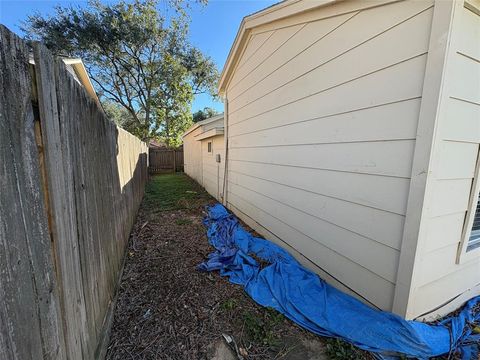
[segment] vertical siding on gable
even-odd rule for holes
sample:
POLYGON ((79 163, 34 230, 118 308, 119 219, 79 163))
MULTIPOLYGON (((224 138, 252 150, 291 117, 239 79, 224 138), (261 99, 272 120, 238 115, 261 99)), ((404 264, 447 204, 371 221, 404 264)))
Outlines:
POLYGON ((448 52, 436 133, 434 138, 430 180, 427 184, 429 197, 426 198, 427 206, 423 223, 426 228, 424 235, 420 237, 415 263, 411 299, 406 313, 409 318, 420 316, 430 318, 450 312, 468 298, 480 294, 480 251, 477 251, 477 256, 467 261, 456 262, 458 246, 462 239, 462 233, 468 208, 473 179, 476 174, 476 165, 480 142, 480 16, 463 6, 463 2, 458 2, 454 10, 451 40, 448 52), (446 303, 444 307, 437 309, 438 305, 446 303))
MULTIPOLYGON (((301 21, 305 14, 298 15, 294 25, 278 29, 274 23, 262 33, 253 35, 236 70, 227 88, 228 108, 228 184, 227 205, 245 217, 249 217, 311 261, 331 277, 344 284, 365 300, 387 311, 392 308, 394 290, 406 208, 433 9, 432 1, 403 1, 361 10, 346 11, 320 20, 301 21)), ((332 6, 324 9, 331 14, 332 6)))

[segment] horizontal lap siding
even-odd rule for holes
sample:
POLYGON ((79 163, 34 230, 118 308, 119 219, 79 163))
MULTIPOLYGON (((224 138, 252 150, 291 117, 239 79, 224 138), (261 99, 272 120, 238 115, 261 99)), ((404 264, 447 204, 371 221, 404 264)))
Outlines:
POLYGON ((242 58, 227 89, 229 150, 228 159, 228 205, 249 217, 309 259, 320 268, 367 300, 383 309, 391 309, 406 207, 433 8, 431 2, 405 1, 336 15, 317 21, 302 22, 292 20, 295 25, 268 30, 255 34, 255 29, 245 52, 251 54, 248 59, 242 58))
POLYGON ((242 59, 240 60, 238 64, 237 69, 240 69, 245 63, 251 59, 254 54, 258 51, 273 34, 273 31, 268 31, 253 37, 250 40, 249 45, 245 50, 245 51, 242 55, 242 59))
POLYGON ((414 123, 402 121, 403 118, 410 118, 418 115, 420 104, 420 97, 397 102, 392 102, 372 107, 367 107, 363 109, 347 110, 335 115, 327 114, 316 118, 300 120, 282 117, 270 117, 261 122, 246 121, 244 125, 231 126, 230 141, 230 147, 265 146, 283 146, 299 144, 317 144, 351 142, 374 141, 380 138, 385 140, 406 139, 404 140, 415 138, 416 128, 414 123), (397 113, 399 116, 390 116, 397 113))
POLYGON ((419 316, 459 296, 458 301, 453 301, 436 313, 441 314, 447 313, 461 304, 462 294, 476 288, 467 298, 479 293, 480 277, 480 254, 474 259, 456 264, 458 246, 462 238, 462 233, 469 204, 470 193, 475 172, 480 140, 480 16, 460 5, 455 11, 451 47, 447 60, 447 67, 441 111, 434 147, 434 157, 432 168, 430 211, 426 220, 427 232, 417 256, 415 285, 412 304, 410 310, 411 316, 419 316))
MULTIPOLYGON (((241 185, 237 185, 233 179, 230 183, 230 191, 245 200, 258 205, 257 207, 272 215, 321 245, 359 264, 388 281, 394 282, 396 268, 390 265, 396 265, 398 250, 386 245, 378 243, 371 239, 335 224, 316 215, 311 215, 307 206, 301 206, 301 202, 307 202, 306 194, 295 194, 299 197, 295 200, 282 198, 279 194, 280 189, 271 188, 271 191, 266 191, 264 187, 256 185, 253 190, 242 184, 251 185, 240 178, 241 185), (295 202, 292 206, 282 201, 295 202), (273 194, 276 198, 269 197, 273 194), (376 261, 371 261, 373 256, 376 261), (367 247, 370 251, 364 251, 367 247)), ((350 211, 348 211, 340 216, 348 216, 350 211)), ((319 205, 313 202, 314 206, 319 205)))
MULTIPOLYGON (((285 103, 297 100, 389 66, 424 53, 427 51, 429 31, 425 31, 425 24, 430 22, 432 11, 430 2, 417 2, 404 2, 363 11, 350 17, 335 29, 331 29, 326 35, 313 45, 277 69, 268 67, 272 73, 260 81, 254 79, 263 77, 258 75, 251 79, 255 84, 246 91, 237 95, 236 91, 229 89, 229 123, 233 124, 239 119, 244 119, 255 114, 257 108, 264 110, 285 103), (409 39, 409 47, 397 45, 407 38, 409 39), (369 62, 359 62, 358 58, 369 58, 369 62), (382 54, 377 54, 382 47, 382 54), (375 22, 370 20, 375 16, 375 22)), ((289 52, 289 45, 296 40, 293 38, 282 46, 289 52)), ((276 58, 278 54, 273 54, 271 60, 276 58)), ((297 36, 302 36, 302 31, 298 31, 297 36)), ((309 31, 306 26, 303 31, 309 31)), ((270 65, 268 60, 266 66, 270 65)))
MULTIPOLYGON (((229 192, 228 197, 230 208, 234 207, 238 209, 256 222, 261 226, 269 230, 282 241, 291 246, 299 253, 311 261, 328 274, 342 283, 345 283, 344 278, 350 278, 354 282, 361 283, 363 287, 350 286, 354 291, 368 301, 374 301, 375 305, 381 308, 387 308, 391 305, 394 289, 394 284, 365 269, 356 263, 337 253, 330 250, 291 226, 289 222, 285 222, 277 218, 269 212, 265 211, 253 204, 242 196, 239 196, 233 192, 229 192), (296 242, 288 241, 294 238, 296 242), (372 299, 372 294, 376 295, 372 299)), ((260 229, 256 228, 254 229, 262 233, 260 229)))
POLYGON ((305 191, 362 206, 394 213, 400 215, 405 215, 407 199, 401 195, 409 190, 409 179, 384 176, 368 175, 350 172, 339 172, 309 168, 293 168, 289 166, 265 164, 242 161, 234 161, 229 159, 228 172, 243 174, 305 191))
POLYGON ((371 174, 375 174, 409 178, 411 169, 411 161, 414 145, 414 140, 403 140, 399 141, 388 141, 310 145, 299 144, 291 147, 274 146, 270 147, 246 148, 230 148, 229 155, 232 161, 238 160, 270 164, 276 164, 297 167, 305 167, 325 170, 371 174), (395 163, 391 159, 396 159, 395 163))
POLYGON ((319 195, 296 188, 253 177, 247 174, 243 174, 232 170, 230 179, 233 184, 237 184, 241 188, 254 192, 261 196, 274 200, 279 205, 285 205, 304 214, 308 218, 314 222, 323 222, 330 227, 347 230, 349 236, 360 235, 359 241, 370 246, 372 241, 384 245, 379 247, 389 253, 396 253, 400 247, 401 236, 400 235, 403 228, 403 216, 325 196, 319 195), (384 223, 385 227, 377 227, 378 220, 384 223))
MULTIPOLYGON (((422 83, 416 76, 424 72, 425 67, 426 54, 411 60, 369 75, 359 79, 311 96, 267 110, 259 109, 254 117, 246 117, 230 123, 232 117, 235 121, 235 116, 229 117, 229 135, 241 134, 274 126, 322 118, 327 118, 331 116, 347 114, 351 112, 355 113, 359 110, 363 110, 421 97, 422 83), (382 86, 385 84, 396 84, 391 86, 382 86)), ((391 111, 388 115, 397 118, 401 114, 391 111)))

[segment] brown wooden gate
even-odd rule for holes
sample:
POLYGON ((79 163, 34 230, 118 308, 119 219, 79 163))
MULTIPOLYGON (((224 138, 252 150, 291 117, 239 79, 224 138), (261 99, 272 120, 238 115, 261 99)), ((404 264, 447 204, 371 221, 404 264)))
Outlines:
POLYGON ((157 149, 149 149, 149 169, 150 173, 171 172, 183 171, 183 150, 157 149))

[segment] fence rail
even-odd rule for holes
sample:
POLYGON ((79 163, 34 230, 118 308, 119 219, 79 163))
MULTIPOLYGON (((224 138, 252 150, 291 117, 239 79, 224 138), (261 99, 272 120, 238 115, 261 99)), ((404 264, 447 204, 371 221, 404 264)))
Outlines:
POLYGON ((102 358, 112 304, 127 242, 147 181, 147 145, 132 135, 118 128, 106 118, 103 112, 66 70, 64 62, 56 58, 41 44, 34 44, 35 67, 29 64, 29 51, 25 42, 0 24, 0 87, 3 91, 0 102, 0 176, 2 186, 0 200, 0 359, 89 359, 102 358))
POLYGON ((183 171, 184 165, 183 154, 183 150, 157 149, 149 149, 149 173, 158 173, 168 171, 183 171))

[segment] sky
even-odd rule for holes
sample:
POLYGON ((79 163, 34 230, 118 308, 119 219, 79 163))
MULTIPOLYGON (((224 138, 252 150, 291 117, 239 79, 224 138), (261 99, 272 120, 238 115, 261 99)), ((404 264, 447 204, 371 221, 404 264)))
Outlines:
MULTIPOLYGON (((278 0, 209 0, 207 7, 194 6, 191 13, 190 42, 213 59, 221 72, 243 17, 278 2, 278 0)), ((73 5, 86 6, 87 0, 0 0, 0 23, 21 36, 23 35, 20 28, 21 22, 31 15, 37 12, 43 15, 53 14, 56 5, 73 5)), ((209 95, 204 94, 196 97, 192 106, 192 111, 194 112, 205 107, 211 107, 220 112, 223 111, 223 103, 214 101, 209 95)), ((113 0, 107 2, 114 2, 113 0)))

